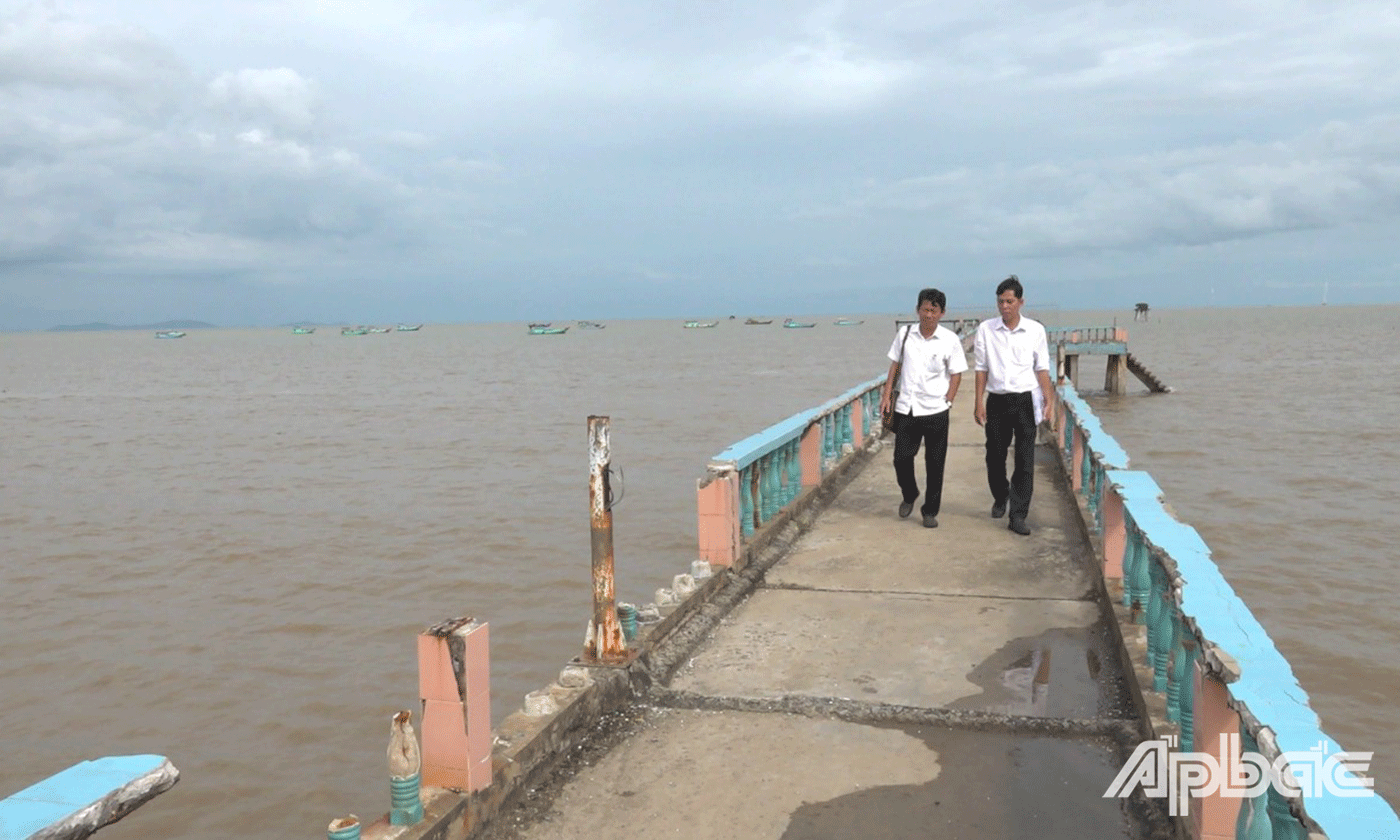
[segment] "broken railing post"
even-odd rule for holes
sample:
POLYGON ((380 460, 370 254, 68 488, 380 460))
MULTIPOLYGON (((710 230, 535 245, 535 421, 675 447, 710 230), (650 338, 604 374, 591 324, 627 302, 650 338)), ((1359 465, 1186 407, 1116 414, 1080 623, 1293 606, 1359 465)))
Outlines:
POLYGON ((393 716, 388 754, 391 799, 390 824, 398 826, 413 825, 422 820, 424 815, 420 792, 421 760, 418 742, 411 722, 412 712, 404 709, 393 716))
POLYGON ((470 791, 483 790, 492 783, 492 742, 489 676, 489 626, 465 616, 444 621, 422 632, 418 637, 419 685, 423 708, 421 722, 421 785, 470 791))
POLYGON ((327 836, 328 840, 358 840, 361 836, 361 824, 359 818, 353 814, 348 816, 335 819, 328 825, 327 836))
POLYGON ((614 565, 610 476, 609 418, 604 416, 588 416, 589 445, 592 574, 593 594, 593 614, 588 629, 582 661, 590 663, 616 664, 628 660, 622 628, 615 611, 614 565))

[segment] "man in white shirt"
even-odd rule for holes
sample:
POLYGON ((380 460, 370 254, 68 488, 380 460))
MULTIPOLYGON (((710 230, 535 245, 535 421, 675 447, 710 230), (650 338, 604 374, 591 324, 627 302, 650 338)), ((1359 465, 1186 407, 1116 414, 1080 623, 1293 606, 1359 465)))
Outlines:
POLYGON ((1008 529, 1020 535, 1030 535, 1027 519, 1033 488, 1036 432, 1040 408, 1052 393, 1049 352, 1045 329, 1039 322, 1021 316, 1024 289, 1014 274, 997 286, 997 304, 1000 318, 983 321, 977 328, 974 341, 975 395, 974 418, 985 430, 988 485, 994 501, 990 516, 998 518, 1010 511, 1008 529), (1014 438, 1014 471, 1008 483, 1005 458, 1014 438))
POLYGON ((899 329, 888 353, 891 363, 881 400, 881 413, 895 412, 895 442, 893 459, 896 477, 902 496, 898 512, 901 519, 909 516, 920 493, 915 473, 914 458, 922 443, 925 451, 925 492, 921 513, 924 527, 936 528, 940 508, 949 429, 950 410, 967 366, 965 353, 958 335, 938 324, 946 309, 946 296, 938 289, 928 288, 919 292, 916 308, 920 323, 899 329), (899 388, 892 407, 892 388, 899 388))

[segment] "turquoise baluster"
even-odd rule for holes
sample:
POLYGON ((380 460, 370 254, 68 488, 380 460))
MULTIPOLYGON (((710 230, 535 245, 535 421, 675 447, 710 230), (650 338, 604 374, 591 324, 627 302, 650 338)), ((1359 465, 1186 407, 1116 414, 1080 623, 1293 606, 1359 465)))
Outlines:
POLYGON ((1166 690, 1166 719, 1170 722, 1180 722, 1180 704, 1181 664, 1185 658, 1183 644, 1184 627, 1182 619, 1178 611, 1169 607, 1168 612, 1170 627, 1169 663, 1166 690))
POLYGON ((854 445, 853 427, 852 420, 852 404, 846 404, 841 410, 841 421, 842 441, 843 445, 854 445))
POLYGON ((1072 457, 1073 435, 1074 430, 1073 417, 1066 413, 1063 423, 1064 432, 1063 437, 1063 447, 1065 456, 1067 460, 1072 457))
POLYGON ((1153 691, 1165 692, 1169 669, 1169 659, 1172 629, 1170 616, 1174 608, 1171 598, 1170 583, 1166 572, 1160 562, 1150 562, 1150 572, 1152 583, 1150 602, 1156 605, 1156 618, 1151 618, 1152 628, 1149 633, 1149 642, 1153 651, 1152 663, 1154 671, 1153 691))
POLYGON ((1139 532, 1136 539, 1135 564, 1133 580, 1132 606, 1136 607, 1136 623, 1147 624, 1148 606, 1151 600, 1150 596, 1152 588, 1150 568, 1152 564, 1150 556, 1150 551, 1146 543, 1145 536, 1139 532))
POLYGON ((1180 651, 1179 672, 1177 679, 1179 684, 1179 720, 1181 732, 1179 742, 1183 751, 1190 752, 1194 747, 1194 682, 1195 672, 1194 665, 1198 657, 1199 649, 1196 638, 1187 631, 1180 651))
POLYGON ((761 459, 762 466, 762 503, 763 517, 762 522, 765 524, 775 516, 778 510, 777 489, 776 483, 777 473, 773 452, 761 459))
POLYGON ((1085 438, 1080 471, 1081 473, 1081 492, 1087 499, 1089 493, 1092 470, 1092 452, 1089 446, 1087 438, 1085 438))
POLYGON ((1130 514, 1125 509, 1124 513, 1125 525, 1125 542, 1123 566, 1123 583, 1122 604, 1129 607, 1133 605, 1136 589, 1136 553, 1140 537, 1130 514))
POLYGON ((1097 463, 1094 470, 1094 494, 1092 498, 1091 507, 1094 517, 1096 533, 1103 534, 1103 497, 1106 478, 1106 472, 1102 463, 1097 463))
POLYGON ((789 502, 793 501, 801 494, 802 480, 802 467, 801 462, 800 439, 793 441, 789 446, 789 491, 790 495, 789 502))
POLYGON ((1145 590, 1142 594, 1142 600, 1137 602, 1142 607, 1143 619, 1147 633, 1146 657, 1148 668, 1155 673, 1156 667, 1156 647, 1154 635, 1156 631, 1160 600, 1155 595, 1155 572, 1153 568, 1154 564, 1149 555, 1145 559, 1145 570, 1141 574, 1147 581, 1145 590))
POLYGON ((744 537, 752 536, 754 529, 753 519, 754 515, 754 502, 752 488, 752 466, 743 469, 740 473, 741 505, 741 532, 744 537))
POLYGON ((822 475, 826 476, 826 471, 835 455, 836 437, 832 423, 832 416, 828 414, 822 418, 822 475))
POLYGON ((1271 785, 1263 798, 1267 800, 1267 811, 1273 827, 1273 840, 1306 840, 1307 834, 1299 820, 1293 816, 1287 799, 1271 785))
MULTIPOLYGON (((1237 840, 1272 840, 1273 830, 1267 811, 1267 792, 1254 797, 1242 800, 1237 818, 1236 829, 1237 840)), ((1242 752, 1258 752, 1258 746, 1243 724, 1241 725, 1241 744, 1242 752)))

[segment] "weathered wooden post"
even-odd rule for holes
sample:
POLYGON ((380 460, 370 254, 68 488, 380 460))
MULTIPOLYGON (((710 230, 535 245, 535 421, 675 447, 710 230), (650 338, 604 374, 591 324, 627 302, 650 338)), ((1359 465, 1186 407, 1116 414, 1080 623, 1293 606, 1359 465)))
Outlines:
POLYGON ((587 663, 604 664, 619 664, 627 661, 628 657, 624 635, 615 610, 614 561, 609 471, 610 461, 609 418, 605 416, 588 416, 590 478, 589 482, 593 596, 593 615, 588 628, 582 660, 587 663))

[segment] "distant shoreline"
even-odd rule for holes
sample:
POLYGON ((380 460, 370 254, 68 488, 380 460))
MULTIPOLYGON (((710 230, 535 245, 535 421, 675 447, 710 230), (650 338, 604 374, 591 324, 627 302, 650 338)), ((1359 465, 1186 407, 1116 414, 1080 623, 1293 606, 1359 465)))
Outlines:
POLYGON ((174 320, 157 323, 140 325, 117 325, 99 322, 77 325, 61 325, 48 328, 47 332, 88 331, 119 331, 215 328, 216 326, 206 322, 187 320, 174 320))

